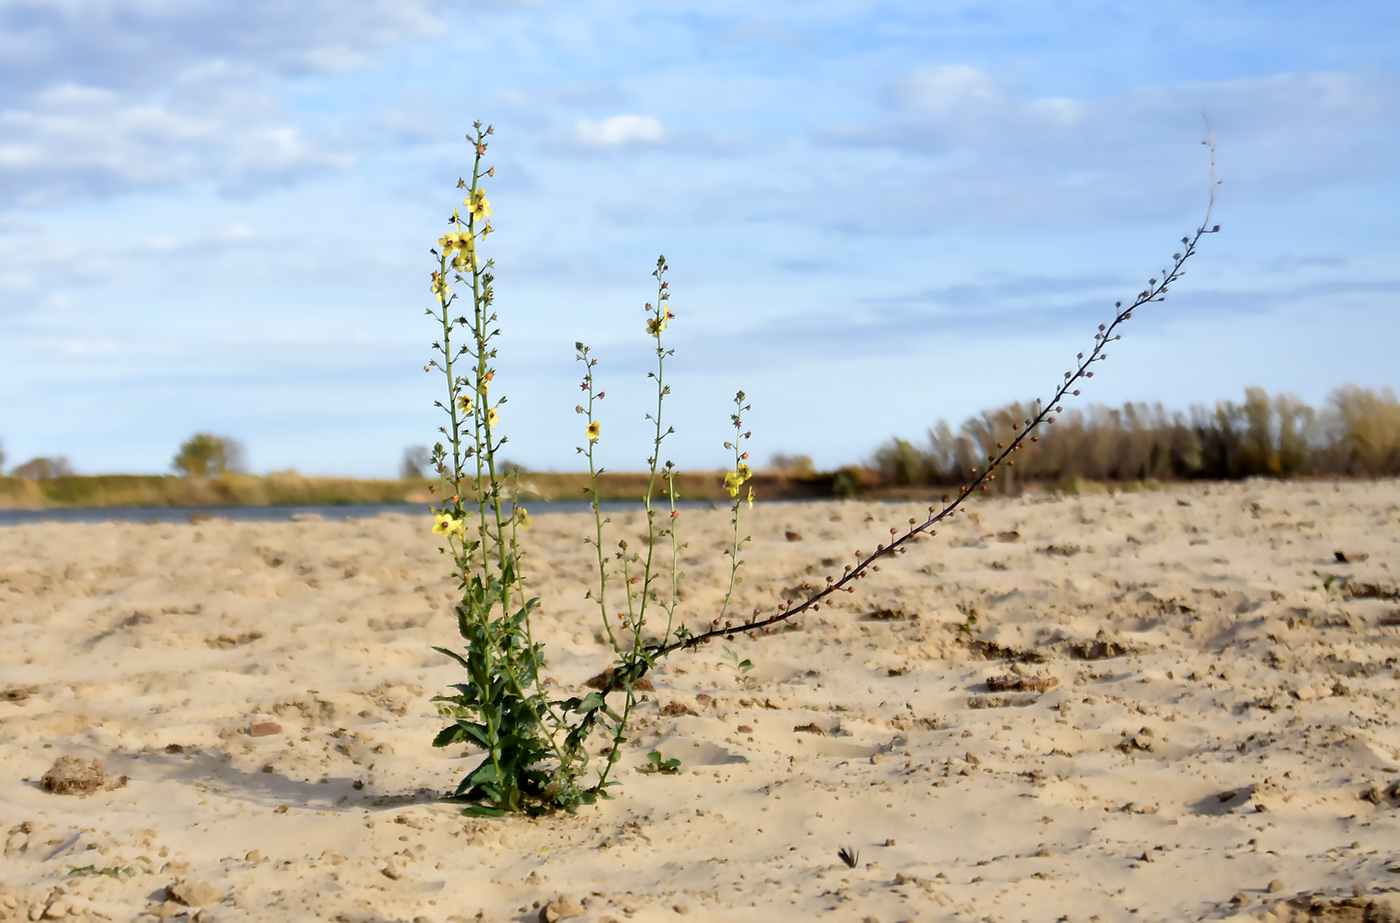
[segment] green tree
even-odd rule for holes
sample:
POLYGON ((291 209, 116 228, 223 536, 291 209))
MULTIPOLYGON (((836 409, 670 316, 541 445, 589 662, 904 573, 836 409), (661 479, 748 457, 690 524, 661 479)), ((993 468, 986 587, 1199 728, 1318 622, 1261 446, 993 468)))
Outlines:
POLYGON ((241 444, 231 438, 218 436, 210 433, 197 433, 182 444, 179 452, 172 461, 173 468, 183 476, 201 478, 219 476, 227 472, 240 471, 243 466, 243 450, 241 444))
POLYGON ((927 465, 924 455, 912 444, 906 440, 897 437, 876 450, 874 461, 874 466, 880 473, 883 483, 903 486, 924 483, 927 465))

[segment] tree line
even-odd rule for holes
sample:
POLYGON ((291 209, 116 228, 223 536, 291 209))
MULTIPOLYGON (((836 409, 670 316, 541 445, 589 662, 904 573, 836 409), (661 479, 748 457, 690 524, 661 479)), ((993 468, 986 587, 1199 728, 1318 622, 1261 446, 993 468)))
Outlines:
MULTIPOLYGON (((1003 469, 995 483, 1005 491, 1025 482, 1223 480, 1260 476, 1282 478, 1303 476, 1400 477, 1400 403, 1391 387, 1377 390, 1348 385, 1333 390, 1320 410, 1288 394, 1270 396, 1263 388, 1246 388, 1243 402, 1221 401, 1212 408, 1198 405, 1187 411, 1170 411, 1161 404, 1129 403, 1119 407, 1091 404, 1086 410, 1066 409, 1015 457, 1016 466, 1003 469)), ((1035 406, 1017 402, 967 418, 955 431, 945 419, 929 429, 922 445, 897 437, 878 447, 859 480, 883 488, 960 485, 1020 423, 1036 414, 1035 406)), ((240 442, 229 437, 199 432, 181 444, 171 466, 186 478, 209 478, 246 470, 246 454, 240 442)), ((8 472, 11 477, 45 481, 74 474, 67 457, 35 457, 8 472)), ((807 456, 778 454, 772 458, 772 471, 800 478, 820 478, 807 456)), ((416 446, 405 449, 399 473, 406 480, 430 474, 427 448, 416 446)), ((4 471, 5 453, 0 443, 0 472, 4 471)))
MULTIPOLYGON (((1158 404, 1128 403, 1119 408, 1099 405, 1057 413, 1054 421, 1016 455, 1014 467, 1002 469, 996 482, 1006 491, 1023 482, 1132 481, 1313 476, 1379 477, 1400 475, 1400 404, 1393 390, 1344 386, 1333 390, 1320 410, 1286 394, 1271 396, 1262 388, 1247 388, 1243 402, 1221 401, 1213 408, 1197 405, 1186 411, 1171 411, 1158 404)), ((923 446, 894 437, 876 451, 870 465, 881 486, 959 485, 1012 433, 1014 425, 1034 416, 1038 408, 1018 402, 968 418, 955 432, 945 420, 930 428, 923 446)))

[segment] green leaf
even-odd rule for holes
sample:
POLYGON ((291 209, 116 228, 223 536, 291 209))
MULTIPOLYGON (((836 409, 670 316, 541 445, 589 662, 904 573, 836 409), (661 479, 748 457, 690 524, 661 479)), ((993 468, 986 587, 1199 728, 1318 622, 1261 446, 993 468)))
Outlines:
POLYGON ((467 779, 472 785, 485 786, 503 781, 495 765, 487 759, 467 779))
POLYGON ((484 725, 475 723, 459 722, 457 726, 465 736, 471 737, 474 741, 484 748, 490 748, 489 735, 489 729, 484 725))
POLYGON ((434 645, 433 649, 443 654, 448 656, 454 660, 465 669, 470 669, 466 660, 459 654, 451 650, 434 645))
POLYGON ((647 754, 648 764, 642 767, 640 771, 647 774, 662 774, 673 775, 678 773, 682 762, 676 758, 664 759, 659 751, 652 751, 647 754))
POLYGON ((462 729, 456 725, 445 728, 436 735, 432 742, 432 746, 436 748, 446 747, 463 739, 462 729))
POLYGON ((580 712, 585 712, 604 707, 605 701, 602 695, 596 692, 592 692, 577 702, 573 710, 580 712))
POLYGON ((503 816, 506 812, 504 808, 480 804, 472 804, 461 811, 463 816, 474 817, 484 817, 491 818, 503 816))

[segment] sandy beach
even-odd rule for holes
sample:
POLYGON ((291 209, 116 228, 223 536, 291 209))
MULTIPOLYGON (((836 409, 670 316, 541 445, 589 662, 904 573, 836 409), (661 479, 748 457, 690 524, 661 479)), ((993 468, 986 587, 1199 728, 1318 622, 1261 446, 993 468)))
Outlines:
MULTIPOLYGON (((1400 908, 1400 597, 1400 482, 1246 482, 1099 495, 989 499, 797 629, 730 645, 756 667, 741 683, 716 644, 665 663, 624 757, 617 798, 571 816, 474 820, 438 800, 474 762, 470 752, 429 746, 442 722, 429 699, 462 677, 431 645, 457 646, 453 589, 426 516, 392 515, 350 522, 23 525, 0 530, 0 920, 189 918, 207 921, 809 920, 960 921, 1394 920, 1400 908), (677 776, 641 773, 650 749, 683 762, 677 776), (47 790, 41 780, 56 766, 79 772, 68 795, 47 790)), ((739 611, 770 605, 840 569, 927 504, 760 503, 745 520, 752 537, 739 611)), ((538 513, 528 534, 529 570, 543 605, 535 627, 562 693, 610 663, 589 599, 588 515, 538 513)), ((694 626, 709 622, 722 595, 729 511, 686 511, 683 606, 694 626)), ((614 515, 613 537, 635 542, 645 531, 640 513, 614 515)))

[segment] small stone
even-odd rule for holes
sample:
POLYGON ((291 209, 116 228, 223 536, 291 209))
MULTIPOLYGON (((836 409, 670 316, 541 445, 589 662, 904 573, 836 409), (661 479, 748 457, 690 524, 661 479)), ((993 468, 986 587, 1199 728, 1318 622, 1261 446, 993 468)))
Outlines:
POLYGON ((128 781, 126 775, 110 781, 105 777, 105 770, 101 759, 95 759, 89 764, 84 764, 80 759, 70 756, 62 756, 57 759, 55 763, 42 778, 41 786, 44 790, 57 794, 86 796, 104 788, 108 790, 124 786, 128 781))
POLYGON ((1248 896, 1242 892, 1237 892, 1230 900, 1231 904, 1242 906, 1248 904, 1249 900, 1248 896))
MULTIPOLYGON (((608 667, 603 672, 590 678, 583 683, 586 687, 603 690, 612 682, 614 668, 608 667)), ((632 683, 633 690, 648 691, 655 691, 654 685, 649 678, 644 676, 632 683)))
POLYGON ((166 892, 167 900, 177 902, 185 906, 194 907, 211 905, 221 902, 224 896, 223 891, 208 883, 197 879, 183 879, 167 887, 166 892))
POLYGON ((539 917, 540 923, 555 923, 555 921, 583 916, 585 911, 579 902, 572 897, 560 896, 549 902, 540 910, 539 917))
POLYGON ((278 723, 270 721, 256 722, 250 724, 248 732, 250 736, 257 737, 269 736, 281 733, 283 728, 278 723))
POLYGON ((260 851, 255 849, 245 853, 245 862, 254 863, 261 861, 262 857, 260 851))
POLYGON ((1270 881, 1267 887, 1267 891, 1270 893, 1275 893, 1285 890, 1285 885, 1280 879, 1275 879, 1270 881))
POLYGON ((803 541, 803 536, 798 532, 791 530, 785 530, 785 539, 790 542, 798 542, 803 541))

